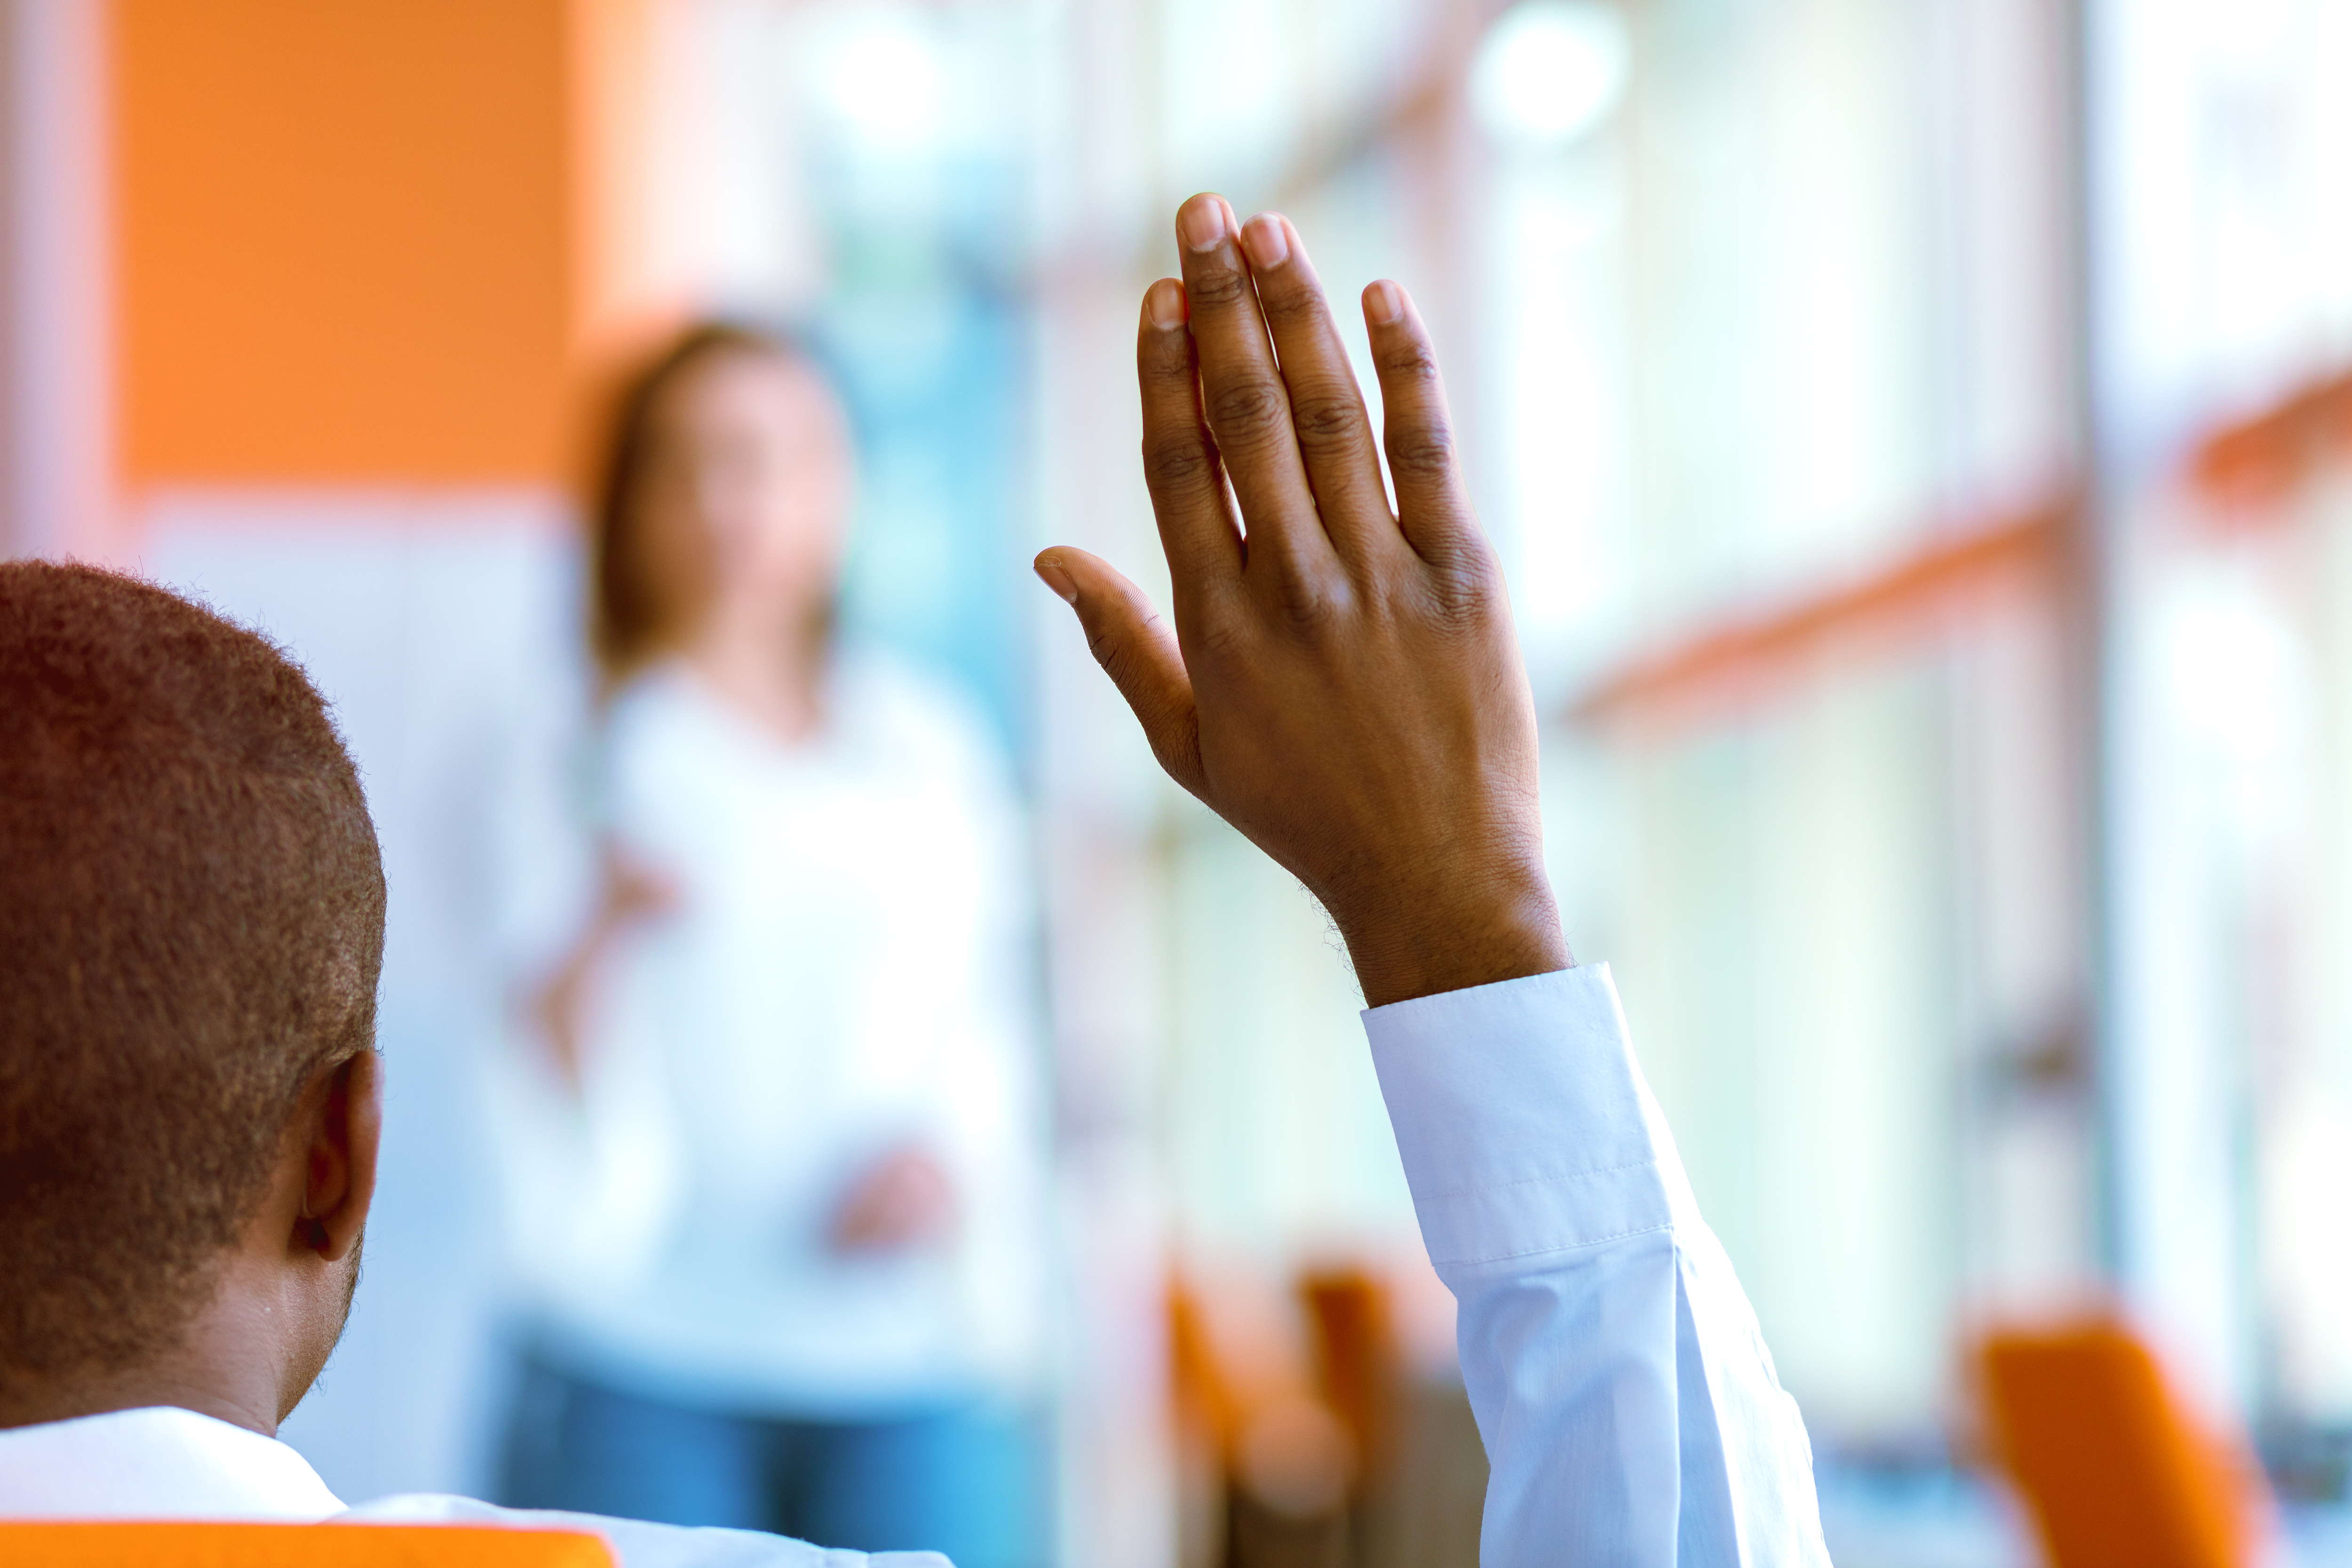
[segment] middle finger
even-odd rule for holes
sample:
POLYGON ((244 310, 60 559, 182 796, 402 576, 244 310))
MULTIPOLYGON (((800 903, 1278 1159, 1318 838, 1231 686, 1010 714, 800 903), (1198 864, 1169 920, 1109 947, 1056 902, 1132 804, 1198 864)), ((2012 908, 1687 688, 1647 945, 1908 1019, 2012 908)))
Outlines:
POLYGON ((1294 226, 1278 214, 1261 214, 1243 227, 1242 241, 1291 402, 1290 419, 1326 534, 1344 554, 1398 540, 1396 525, 1382 481, 1377 448, 1360 389, 1311 263, 1294 226))
POLYGON ((1289 569, 1311 571, 1332 559, 1297 446, 1287 390, 1280 374, 1231 209, 1222 197, 1207 194, 1193 196, 1178 213, 1177 226, 1192 331, 1199 354, 1203 413, 1224 462, 1242 512, 1251 564, 1269 556, 1289 569))

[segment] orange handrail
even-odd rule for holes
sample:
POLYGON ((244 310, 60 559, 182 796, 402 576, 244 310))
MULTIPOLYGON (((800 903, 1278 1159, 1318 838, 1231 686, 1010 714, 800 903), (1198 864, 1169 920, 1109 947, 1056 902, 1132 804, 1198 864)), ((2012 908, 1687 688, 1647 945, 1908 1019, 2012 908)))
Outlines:
POLYGON ((2267 408, 2213 431, 2195 446, 2187 469, 2193 487, 2230 521, 2240 522, 2275 514, 2275 504, 2309 478, 2314 469, 2352 447, 2352 371, 2305 384, 2267 408))
POLYGON ((1948 606, 1994 587, 2045 582, 2055 565, 2074 503, 2065 496, 1985 523, 1945 532, 1871 573, 1773 611, 1740 620, 1639 658, 1595 684, 1573 705, 1570 717, 1584 722, 1605 722, 1754 689, 1765 677, 1833 645, 1858 638, 1913 636, 1937 626, 1948 606))

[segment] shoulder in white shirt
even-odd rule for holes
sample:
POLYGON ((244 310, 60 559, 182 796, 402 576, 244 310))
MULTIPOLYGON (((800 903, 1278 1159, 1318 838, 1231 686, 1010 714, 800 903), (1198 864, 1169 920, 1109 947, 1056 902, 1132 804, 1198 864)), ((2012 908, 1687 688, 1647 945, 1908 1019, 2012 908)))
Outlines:
POLYGON ((303 1523, 465 1524, 587 1531, 603 1537, 623 1568, 949 1568, 944 1558, 933 1552, 868 1553, 825 1549, 788 1538, 740 1530, 692 1529, 561 1512, 509 1510, 465 1498, 421 1494, 392 1497, 347 1510, 295 1449, 272 1438, 184 1409, 153 1406, 0 1431, 0 1519, 95 1521, 152 1520, 303 1523))

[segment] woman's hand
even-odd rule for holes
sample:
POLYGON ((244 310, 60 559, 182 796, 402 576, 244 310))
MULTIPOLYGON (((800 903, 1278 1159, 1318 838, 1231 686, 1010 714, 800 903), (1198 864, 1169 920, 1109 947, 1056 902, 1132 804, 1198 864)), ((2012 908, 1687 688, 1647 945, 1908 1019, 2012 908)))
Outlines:
POLYGON ((1166 771, 1303 881, 1339 925, 1370 1005, 1570 965, 1540 853, 1535 714, 1497 563, 1469 505, 1429 335, 1400 285, 1373 283, 1362 300, 1386 410, 1385 443, 1398 505, 1391 510, 1371 427, 1342 344, 1297 231, 1279 215, 1261 215, 1243 229, 1222 197, 1202 195, 1177 215, 1184 279, 1156 282, 1146 295, 1139 347, 1145 471, 1174 586, 1173 632, 1130 582, 1086 552, 1056 547, 1037 557, 1038 574, 1076 608, 1095 655, 1132 708, 1166 771))
POLYGON ((835 1252, 844 1256, 885 1254, 938 1246, 951 1238, 960 1217, 953 1184, 942 1166, 919 1146, 908 1145, 890 1152, 869 1166, 849 1189, 835 1212, 829 1238, 835 1252))
POLYGON ((531 1015, 552 1063, 566 1084, 577 1089, 581 1077, 583 1042, 613 949, 631 931, 677 909, 681 896, 674 880, 608 840, 602 850, 602 889, 597 907, 580 939, 532 999, 531 1015))

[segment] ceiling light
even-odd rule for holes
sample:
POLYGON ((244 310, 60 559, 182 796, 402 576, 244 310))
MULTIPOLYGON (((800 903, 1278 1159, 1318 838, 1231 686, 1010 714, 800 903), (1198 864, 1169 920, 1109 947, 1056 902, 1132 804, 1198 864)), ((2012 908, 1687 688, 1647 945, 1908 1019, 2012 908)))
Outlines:
POLYGON ((1497 18, 1479 45, 1467 85, 1472 110, 1485 131, 1505 144, 1540 150, 1567 146, 1595 128, 1611 114, 1623 92, 1631 51, 1623 17, 1616 6, 1595 0, 1526 0, 1497 18))

